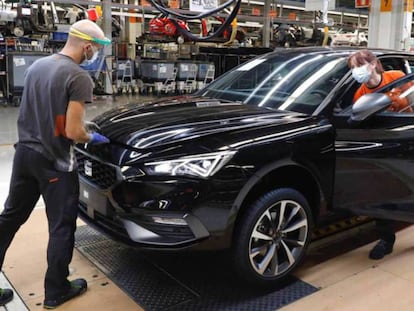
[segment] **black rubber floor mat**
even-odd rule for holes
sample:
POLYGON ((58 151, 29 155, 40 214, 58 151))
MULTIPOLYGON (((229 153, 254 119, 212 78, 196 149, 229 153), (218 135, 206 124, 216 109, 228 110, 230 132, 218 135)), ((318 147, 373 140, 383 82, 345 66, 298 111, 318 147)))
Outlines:
POLYGON ((76 237, 76 248, 96 265, 115 283, 127 293, 142 307, 148 311, 173 310, 222 311, 275 310, 298 299, 315 292, 317 288, 299 280, 292 278, 282 288, 269 290, 253 288, 239 281, 235 276, 225 254, 202 253, 186 252, 182 253, 164 252, 148 252, 129 247, 107 238, 88 226, 82 226, 77 228, 76 237))

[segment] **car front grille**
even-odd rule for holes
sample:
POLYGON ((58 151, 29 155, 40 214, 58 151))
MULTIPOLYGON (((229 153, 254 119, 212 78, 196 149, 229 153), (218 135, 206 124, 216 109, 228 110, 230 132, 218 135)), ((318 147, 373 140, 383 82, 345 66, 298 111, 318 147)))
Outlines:
POLYGON ((117 172, 115 167, 106 164, 91 158, 84 154, 76 151, 77 160, 78 164, 78 173, 85 178, 102 189, 106 189, 112 186, 116 183, 117 179, 117 172))

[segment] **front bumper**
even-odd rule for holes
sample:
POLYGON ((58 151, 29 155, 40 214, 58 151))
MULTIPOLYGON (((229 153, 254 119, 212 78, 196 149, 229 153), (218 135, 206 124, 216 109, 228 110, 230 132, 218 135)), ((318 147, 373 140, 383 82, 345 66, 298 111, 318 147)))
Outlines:
POLYGON ((218 177, 207 180, 188 178, 158 177, 137 174, 135 178, 124 177, 120 167, 85 153, 77 153, 80 184, 80 195, 79 200, 80 216, 90 225, 114 238, 133 245, 149 248, 183 248, 195 246, 199 249, 227 248, 229 239, 228 234, 231 230, 233 218, 232 208, 239 191, 246 182, 246 177, 241 169, 237 169, 238 175, 234 173, 235 168, 230 168, 231 172, 222 174, 218 177))
POLYGON ((126 212, 114 207, 109 199, 108 192, 96 188, 81 177, 80 180, 80 197, 79 206, 81 214, 81 218, 93 226, 115 238, 129 244, 138 244, 143 247, 161 247, 172 248, 189 246, 202 240, 209 237, 209 232, 197 217, 187 212, 182 212, 148 211, 144 210, 131 212, 126 212))

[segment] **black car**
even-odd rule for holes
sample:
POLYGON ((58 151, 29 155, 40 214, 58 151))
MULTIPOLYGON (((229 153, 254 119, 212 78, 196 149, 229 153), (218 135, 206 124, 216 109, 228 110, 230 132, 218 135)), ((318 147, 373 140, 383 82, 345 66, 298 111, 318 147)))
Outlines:
POLYGON ((397 220, 414 221, 414 112, 391 112, 386 109, 391 103, 389 92, 404 84, 409 86, 398 96, 407 101, 412 94, 414 55, 396 51, 375 50, 385 69, 402 70, 408 75, 374 94, 366 95, 353 105, 353 95, 358 85, 353 79, 347 64, 347 57, 356 50, 349 48, 319 48, 280 50, 258 57, 230 71, 194 95, 169 98, 146 104, 129 104, 104 113, 93 120, 100 132, 110 138, 111 144, 98 146, 77 145, 80 180, 80 211, 86 222, 115 238, 140 247, 167 249, 230 249, 236 270, 248 281, 263 284, 278 283, 296 268, 305 254, 313 229, 330 217, 343 212, 397 220))

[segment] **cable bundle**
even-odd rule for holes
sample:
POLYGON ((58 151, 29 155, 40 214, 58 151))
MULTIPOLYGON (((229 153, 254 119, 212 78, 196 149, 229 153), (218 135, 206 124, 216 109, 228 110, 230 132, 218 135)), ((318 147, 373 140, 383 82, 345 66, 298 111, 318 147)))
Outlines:
POLYGON ((151 4, 155 7, 162 13, 166 16, 172 17, 170 19, 177 29, 179 33, 188 38, 194 41, 207 41, 222 34, 225 29, 231 24, 236 17, 241 5, 241 0, 230 0, 221 5, 214 9, 207 12, 199 13, 182 14, 176 11, 166 7, 160 0, 149 0, 151 4), (197 36, 193 34, 189 31, 180 26, 176 19, 187 21, 191 20, 202 19, 210 16, 220 11, 225 9, 234 3, 236 3, 234 7, 229 15, 222 24, 216 31, 209 35, 205 36, 197 36))

